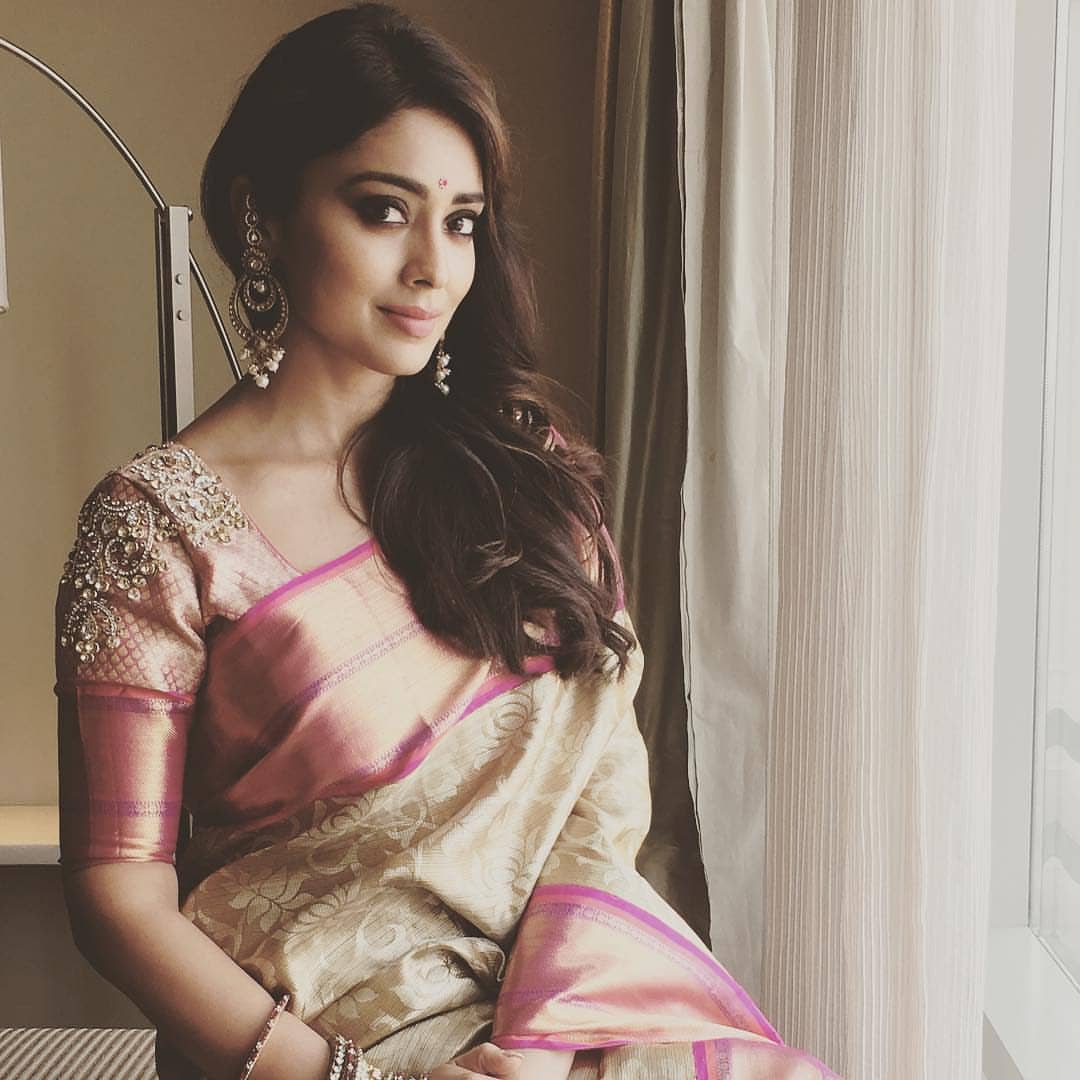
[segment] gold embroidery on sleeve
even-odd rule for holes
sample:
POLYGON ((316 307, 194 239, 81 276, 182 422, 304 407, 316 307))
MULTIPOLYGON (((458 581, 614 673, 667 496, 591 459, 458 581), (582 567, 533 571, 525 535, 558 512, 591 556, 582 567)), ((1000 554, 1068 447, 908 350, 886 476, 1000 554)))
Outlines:
POLYGON ((98 490, 87 502, 79 515, 77 539, 65 565, 61 581, 72 584, 75 593, 60 629, 60 645, 75 650, 80 668, 94 661, 103 648, 114 649, 120 644, 121 623, 117 614, 106 598, 111 593, 122 592, 135 601, 150 578, 168 566, 156 549, 156 542, 174 538, 181 532, 198 548, 209 538, 222 543, 231 542, 233 530, 246 528, 249 524, 237 500, 188 448, 175 445, 151 444, 117 472, 136 477, 152 489, 163 510, 144 497, 117 498, 98 490))
POLYGON ((248 521, 235 497, 222 483, 188 448, 175 444, 154 445, 148 447, 134 458, 125 469, 149 485, 195 546, 202 546, 207 537, 223 543, 230 542, 233 530, 247 528, 248 521))
POLYGON ((94 661, 102 647, 115 648, 119 643, 120 620, 105 598, 111 592, 122 591, 131 599, 138 599, 149 578, 167 566, 156 550, 156 541, 173 538, 177 533, 176 526, 144 499, 118 499, 98 490, 85 504, 79 515, 77 538, 65 564, 61 582, 73 585, 74 596, 60 629, 60 645, 74 649, 80 667, 94 661))

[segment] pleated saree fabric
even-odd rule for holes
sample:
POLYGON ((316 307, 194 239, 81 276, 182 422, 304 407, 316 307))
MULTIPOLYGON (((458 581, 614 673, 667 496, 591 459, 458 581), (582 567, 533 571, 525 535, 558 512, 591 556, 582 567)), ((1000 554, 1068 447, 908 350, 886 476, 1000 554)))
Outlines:
MULTIPOLYGON (((633 709, 644 661, 639 646, 620 677, 613 653, 604 672, 562 680, 548 655, 531 657, 524 675, 455 651, 424 630, 373 537, 322 567, 301 574, 277 552, 211 470, 186 446, 152 446, 104 478, 87 499, 57 599, 57 693, 60 703, 61 861, 66 873, 97 861, 173 859, 180 804, 192 810, 196 832, 177 863, 183 914, 268 990, 292 992, 292 1011, 325 1036, 343 1032, 366 1048, 373 1064, 417 1071, 433 1068, 487 1038, 506 1048, 576 1049, 573 1080, 605 1076, 812 1080, 836 1075, 815 1059, 785 1045, 750 998, 634 866, 650 820, 647 757, 633 709)), ((160 1038, 157 1056, 163 1077, 200 1075, 160 1038)), ((525 632, 550 646, 553 632, 539 617, 525 632)), ((614 617, 633 628, 623 602, 614 617)))

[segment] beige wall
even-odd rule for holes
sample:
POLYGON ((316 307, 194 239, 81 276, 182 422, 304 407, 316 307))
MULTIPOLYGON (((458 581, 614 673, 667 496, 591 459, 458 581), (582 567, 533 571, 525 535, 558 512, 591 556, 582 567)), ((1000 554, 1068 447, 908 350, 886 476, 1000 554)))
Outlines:
MULTIPOLYGON (((0 804, 43 804, 56 799, 53 610, 57 581, 72 541, 78 504, 103 472, 159 437, 153 210, 135 177, 91 122, 57 87, 6 52, 0 52, 0 135, 2 139, 10 313, 0 318, 0 500, 4 508, 0 547, 3 580, 0 630, 0 804)), ((0 34, 41 57, 80 89, 124 138, 169 202, 196 207, 200 167, 241 80, 276 37, 313 15, 339 5, 315 2, 115 0, 76 5, 3 0, 0 34)), ((589 188, 596 5, 586 0, 551 0, 543 4, 489 0, 402 0, 401 5, 446 34, 493 75, 522 159, 522 205, 536 260, 541 307, 546 323, 544 370, 566 384, 577 420, 590 432, 595 401, 594 359, 586 354, 591 306, 586 256, 590 245, 589 188)), ((228 387, 232 377, 209 320, 198 303, 194 320, 198 409, 204 408, 228 387)), ((7 988, 40 971, 33 932, 15 942, 7 917, 0 922, 7 988)), ((21 1025, 117 1023, 116 1012, 98 1009, 89 993, 74 1013, 18 1016, 21 1025)), ((232 283, 219 266, 196 217, 191 242, 223 310, 232 283)), ((27 870, 25 904, 39 904, 50 874, 27 870)), ((8 902, 15 903, 19 871, 4 871, 8 902)), ((7 989, 0 989, 0 1024, 13 1015, 7 989)), ((44 991, 28 1000, 48 1003, 44 991)))

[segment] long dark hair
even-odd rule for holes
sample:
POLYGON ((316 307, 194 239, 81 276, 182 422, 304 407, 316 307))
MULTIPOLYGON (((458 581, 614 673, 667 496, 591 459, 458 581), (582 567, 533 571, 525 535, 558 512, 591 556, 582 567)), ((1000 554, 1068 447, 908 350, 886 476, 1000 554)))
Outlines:
POLYGON ((338 151, 403 108, 427 107, 455 122, 471 139, 482 167, 487 208, 474 227, 476 274, 446 333, 445 347, 453 358, 452 393, 444 398, 432 387, 433 361, 417 376, 398 377, 384 407, 350 436, 337 473, 342 494, 345 465, 361 440, 360 477, 370 527, 389 565, 406 585, 414 612, 425 627, 467 655, 500 658, 508 670, 522 675, 526 656, 550 654, 561 677, 600 670, 615 652, 620 676, 637 641, 615 618, 621 572, 605 527, 604 458, 577 433, 550 397, 536 361, 538 330, 535 289, 520 230, 507 205, 513 166, 509 136, 498 110, 492 82, 440 37, 388 4, 367 2, 318 16, 278 40, 244 84, 206 160, 201 183, 201 209, 215 249, 238 277, 241 273, 240 236, 228 199, 231 183, 239 174, 250 177, 261 210, 269 216, 286 217, 298 193, 303 168, 322 154, 338 151), (545 643, 524 630, 525 619, 553 629, 545 643))

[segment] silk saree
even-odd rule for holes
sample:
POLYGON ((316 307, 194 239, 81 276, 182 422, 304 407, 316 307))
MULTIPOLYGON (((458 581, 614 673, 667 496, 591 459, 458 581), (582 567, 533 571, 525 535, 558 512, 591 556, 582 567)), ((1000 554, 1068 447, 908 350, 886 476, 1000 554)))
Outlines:
MULTIPOLYGON (((106 860, 176 860, 182 913, 269 991, 291 991, 291 1011, 328 1038, 338 1031, 358 1041, 374 1064, 419 1073, 489 1039, 504 1048, 574 1049, 571 1079, 658 1077, 739 1080, 820 1080, 837 1076, 808 1053, 786 1046, 754 1002, 634 866, 650 820, 647 756, 632 705, 644 665, 639 644, 620 678, 614 663, 591 676, 562 680, 548 655, 532 657, 521 676, 449 648, 421 625, 373 538, 308 573, 289 565, 195 452, 176 442, 149 447, 101 480, 84 504, 57 595, 56 644, 62 864, 65 872, 106 860), (176 858, 180 806, 193 813, 194 835, 176 858)), ((199 1072, 158 1037, 162 1076, 199 1078, 199 1072)), ((540 618, 524 627, 539 642, 553 639, 540 618)), ((615 618, 633 629, 623 596, 615 618)))

